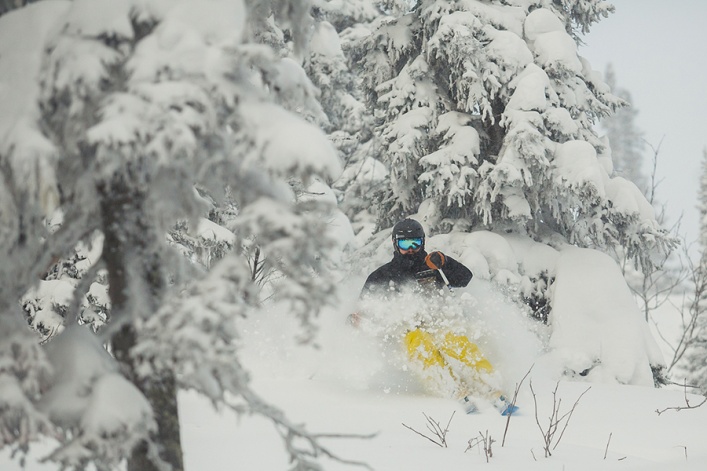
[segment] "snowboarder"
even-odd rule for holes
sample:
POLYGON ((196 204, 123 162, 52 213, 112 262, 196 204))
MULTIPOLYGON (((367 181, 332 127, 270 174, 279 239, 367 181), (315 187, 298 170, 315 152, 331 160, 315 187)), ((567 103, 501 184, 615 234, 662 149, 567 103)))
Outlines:
MULTIPOLYGON (((370 274, 363 287, 362 297, 394 292, 399 293, 404 286, 412 286, 424 291, 428 288, 442 289, 445 285, 450 288, 466 287, 474 275, 465 265, 437 250, 428 254, 425 250, 425 231, 419 222, 408 218, 397 223, 392 230, 393 259, 370 274)), ((468 413, 474 412, 476 408, 471 393, 478 388, 471 384, 483 376, 493 374, 493 367, 481 354, 478 347, 465 336, 449 332, 435 332, 421 327, 407 331, 404 342, 408 357, 420 367, 420 373, 429 387, 438 391, 446 388, 446 384, 453 383, 453 395, 463 403, 468 413)), ((502 394, 493 388, 483 385, 487 396, 491 397, 498 409, 505 415, 515 412, 518 408, 509 403, 502 394)), ((351 324, 358 325, 362 315, 355 313, 348 318, 351 324)))

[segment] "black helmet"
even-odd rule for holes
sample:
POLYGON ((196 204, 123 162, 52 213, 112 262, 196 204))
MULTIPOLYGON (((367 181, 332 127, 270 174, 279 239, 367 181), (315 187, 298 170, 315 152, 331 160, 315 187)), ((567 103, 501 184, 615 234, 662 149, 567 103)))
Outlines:
POLYGON ((398 239, 421 238, 425 237, 424 229, 420 223, 412 219, 407 218, 397 223, 394 227, 392 233, 392 238, 394 242, 398 239))

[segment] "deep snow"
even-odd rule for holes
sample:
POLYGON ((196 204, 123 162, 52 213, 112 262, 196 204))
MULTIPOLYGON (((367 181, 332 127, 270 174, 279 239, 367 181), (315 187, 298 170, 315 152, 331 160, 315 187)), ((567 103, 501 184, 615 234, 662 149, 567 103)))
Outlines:
MULTIPOLYGON (((507 421, 487 403, 478 414, 467 415, 455 400, 426 395, 413 377, 396 368, 387 342, 380 342, 344 324, 342 313, 335 313, 323 321, 320 350, 298 347, 290 341, 289 325, 283 325, 275 315, 254 321, 245 329, 244 362, 253 372, 254 388, 297 423, 304 423, 312 433, 377 434, 373 439, 333 438, 324 440, 331 450, 344 459, 363 461, 380 471, 445 469, 450 470, 474 469, 485 465, 488 469, 595 470, 704 470, 707 466, 707 450, 703 441, 707 425, 707 407, 680 411, 668 410, 659 415, 656 411, 685 405, 685 393, 678 389, 655 389, 651 387, 563 380, 558 383, 538 362, 520 388, 518 403, 522 410, 509 421, 505 446, 501 446, 507 421), (553 403, 553 391, 556 387, 560 416, 576 407, 565 432, 549 458, 544 457, 542 433, 536 420, 533 396, 529 387, 531 381, 537 397, 539 423, 546 430, 553 403), (444 425, 452 418, 447 436, 448 448, 442 448, 406 428, 403 423, 430 436, 423 413, 444 425), (478 446, 467 451, 468 441, 487 433, 495 441, 492 445, 493 457, 488 459, 478 446)), ((210 470, 231 470, 236 463, 244 469, 288 470, 287 458, 275 429, 261 417, 235 417, 230 411, 218 411, 192 392, 181 395, 183 433, 187 469, 202 469, 207 462, 210 470)), ((522 339, 510 355, 525 365, 531 363, 533 343, 522 339)), ((360 468, 322 459, 323 469, 336 471, 360 468)), ((520 382, 525 372, 513 369, 509 383, 520 382)), ((689 395, 690 404, 698 405, 702 397, 689 395)), ((556 444, 562 430, 561 425, 554 439, 556 444)))
MULTIPOLYGON (((504 389, 510 396, 529 370, 517 397, 521 412, 510 419, 505 445, 501 446, 507 421, 488 402, 480 401, 480 413, 467 416, 458 401, 428 393, 402 357, 400 338, 407 321, 428 302, 410 297, 387 304, 360 304, 357 300, 363 276, 342 277, 340 304, 322 313, 316 347, 296 344, 297 320, 275 307, 238 323, 242 334, 241 361, 252 372, 252 387, 296 423, 317 434, 376 434, 373 438, 322 438, 323 442, 342 459, 364 462, 380 471, 445 469, 460 470, 482 465, 491 469, 596 470, 707 469, 707 449, 703 444, 707 423, 707 406, 685 411, 668 410, 659 415, 656 410, 686 406, 684 392, 678 388, 656 389, 646 382, 644 371, 649 362, 669 353, 669 343, 656 343, 633 303, 626 296, 628 287, 610 269, 606 256, 597 252, 568 247, 559 251, 522 239, 481 232, 430 237, 428 249, 451 247, 447 253, 467 264, 476 275, 468 287, 432 298, 426 309, 444 306, 443 321, 456 326, 462 323, 501 376, 504 389), (544 327, 509 299, 502 281, 546 268, 555 277, 553 323, 544 327), (546 432, 556 387, 560 416, 576 407, 566 430, 549 458, 544 457, 542 429, 546 432), (444 449, 409 430, 404 424, 427 435, 425 415, 445 425, 453 415, 444 449), (376 322, 355 328, 346 323, 347 314, 364 308, 376 322), (494 441, 488 463, 479 445, 465 452, 469 441, 487 433, 494 441), (538 426, 530 382, 538 398, 538 426), (571 374, 594 364, 588 375, 571 374), (585 307, 590 304, 603 307, 601 313, 585 307)), ((220 471, 235 468, 272 471, 289 469, 285 450, 275 427, 259 416, 236 417, 228 408, 215 409, 206 399, 186 390, 179 397, 186 470, 220 471)), ((52 451, 51 441, 44 441, 31 451, 26 469, 33 471, 56 470, 57 466, 36 461, 52 451)), ((389 241, 383 240, 364 264, 374 266, 390 258, 389 241)), ((677 317, 662 311, 660 322, 666 336, 674 337, 677 317)), ((21 468, 5 449, 0 455, 0 469, 11 471, 21 468)), ((359 468, 322 458, 323 469, 334 471, 359 468)), ((701 396, 689 395, 691 405, 699 404, 701 396)), ((554 437, 558 441, 564 422, 554 437)))
MULTIPOLYGON (((429 245, 455 249, 452 254, 471 267, 476 276, 470 287, 457 293, 462 316, 510 390, 535 365, 519 396, 520 414, 511 419, 505 448, 500 446, 506 423, 490 405, 484 403, 478 415, 465 416, 456 401, 426 394, 398 356, 396 330, 354 330, 344 322, 363 280, 347 279, 342 310, 329 311, 323 318, 318 350, 294 345, 294 325, 283 320, 285 312, 268 312, 243 324, 243 360, 253 373, 253 385, 264 397, 316 433, 378 433, 373 439, 324 439, 341 457, 364 461, 379 470, 467 469, 487 461, 477 448, 464 453, 468 440, 488 431, 496 443, 488 466, 506 469, 706 469, 707 459, 702 443, 707 408, 659 415, 654 410, 685 405, 682 391, 649 388, 648 361, 656 361, 659 351, 627 295, 627 288, 600 253, 569 248, 561 251, 488 232, 431 237, 429 245), (542 269, 559 278, 554 290, 553 326, 536 326, 505 298, 499 286, 511 286, 524 277, 537 275, 542 269), (545 425, 554 389, 562 373, 590 370, 589 376, 560 381, 558 388, 564 413, 587 388, 552 459, 543 457, 541 433, 536 423, 530 381, 538 395, 540 422, 545 425), (445 424, 453 412, 448 449, 441 449, 403 427, 403 423, 424 432, 424 413, 445 424), (644 386, 623 386, 619 380, 644 386)), ((263 419, 247 417, 237 421, 229 411, 214 411, 208 402, 187 391, 181 397, 183 436, 187 469, 287 469, 285 455, 277 434, 263 419)), ((0 147, 27 142, 33 154, 42 155, 51 150, 34 125, 24 118, 15 130, 15 115, 32 117, 39 86, 27 76, 35 76, 41 61, 26 59, 41 46, 51 23, 71 6, 68 2, 47 2, 52 8, 34 22, 17 21, 0 36, 0 44, 11 44, 0 80, 13 85, 0 89, 0 100, 8 105, 10 119, 0 119, 0 136, 14 129, 18 140, 6 138, 0 147), (19 47, 4 38, 17 37, 25 29, 33 40, 19 47)), ((597 155, 591 146, 575 142, 558 146, 557 170, 567 184, 590 184, 602 196, 610 197, 615 207, 652 216, 652 209, 636 199, 637 190, 622 179, 612 178, 609 157, 597 155)), ((536 49, 547 63, 562 63, 574 71, 582 66, 566 33, 537 10, 525 25, 536 38, 536 49)), ((213 15, 195 2, 190 10, 172 9, 160 39, 178 38, 183 31, 182 20, 188 17, 201 34, 238 34, 243 25, 212 24, 213 15)), ((176 41, 166 55, 159 48, 164 42, 145 45, 136 61, 146 68, 136 69, 136 76, 149 75, 167 61, 201 69, 211 55, 182 54, 191 43, 176 41)), ((273 125, 272 129, 291 131, 281 142, 306 143, 309 159, 304 164, 331 174, 339 172, 334 162, 319 157, 332 152, 328 145, 315 152, 301 134, 322 136, 317 130, 287 120, 293 126, 273 125)), ((530 67, 508 113, 537 105, 531 82, 543 79, 530 67)), ((505 31, 494 39, 494 47, 511 62, 525 63, 531 57, 514 47, 505 31)), ((100 2, 76 25, 90 24, 98 28, 116 17, 100 2)), ((294 166, 292 149, 271 148, 265 163, 276 169, 294 166)), ((53 448, 48 440, 31 451, 27 470, 57 470, 57 465, 36 462, 53 448)), ((374 265, 388 257, 389 246, 384 240, 368 262, 374 265)), ((1 471, 20 468, 5 449, 0 455, 1 471)), ((93 137, 123 132, 125 121, 113 127, 94 130, 93 137)), ((511 214, 527 214, 527 204, 512 198, 511 214)), ((567 133, 573 124, 567 114, 552 117, 567 133)), ((50 201, 53 182, 46 176, 41 193, 50 201)), ((107 374, 106 388, 114 392, 116 375, 107 374)), ((338 463, 325 462, 325 470, 350 469, 338 463)), ((53 358, 57 365, 68 365, 64 352, 53 358)), ((55 400, 69 412, 66 392, 55 400)), ((85 407, 90 395, 79 396, 76 407, 85 407)), ((86 74, 89 63, 78 60, 75 66, 86 74)), ((273 116, 260 110, 256 118, 271 121, 273 116)), ((240 2, 221 2, 225 6, 240 7, 240 2)), ((119 32, 127 23, 111 24, 119 32)), ((121 417, 105 414, 110 423, 121 417)), ((509 20, 510 30, 521 25, 509 20)), ((242 18, 237 14, 219 18, 242 18)))
MULTIPOLYGON (((707 451, 703 445, 707 408, 678 412, 668 411, 659 416, 655 410, 684 405, 683 392, 643 387, 595 384, 579 401, 565 434, 550 458, 544 458, 542 435, 535 420, 533 402, 527 386, 523 388, 518 403, 523 411, 510 419, 505 447, 500 447, 507 421, 493 409, 474 415, 464 415, 462 408, 453 401, 420 395, 378 391, 357 391, 311 378, 271 378, 257 380, 258 389, 296 421, 306 422, 309 430, 318 433, 377 433, 376 437, 369 439, 329 439, 324 442, 343 458, 366 461, 374 469, 383 471, 444 469, 459 470, 485 466, 489 469, 592 470, 704 470, 707 465, 707 451), (454 412, 447 436, 448 448, 441 448, 407 429, 403 423, 428 434, 423 413, 445 425, 454 412), (496 441, 492 446, 493 455, 488 464, 479 447, 466 451, 469 440, 487 433, 496 441)), ((238 420, 229 412, 215 412, 209 404, 192 394, 183 394, 182 398, 183 412, 183 438, 186 445, 185 458, 187 469, 204 469, 205 462, 212 471, 230 470, 237 466, 243 469, 272 470, 288 470, 287 459, 275 430, 262 419, 249 417, 238 420)), ((538 396, 540 421, 545 427, 551 409, 553 382, 534 377, 533 385, 538 396)), ((573 382, 561 382, 558 391, 563 413, 569 411, 588 384, 573 382)), ((359 469, 323 459, 323 470, 359 469)))

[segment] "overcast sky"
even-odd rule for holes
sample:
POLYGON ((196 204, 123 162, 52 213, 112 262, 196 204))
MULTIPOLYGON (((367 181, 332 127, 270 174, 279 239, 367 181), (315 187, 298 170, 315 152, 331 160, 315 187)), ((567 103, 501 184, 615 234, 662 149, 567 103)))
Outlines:
MULTIPOLYGON (((589 60, 594 69, 603 73, 608 63, 613 63, 618 86, 629 91, 632 96, 633 106, 638 110, 637 125, 651 145, 660 147, 658 166, 659 178, 663 179, 656 197, 667 204, 668 212, 673 222, 683 213, 682 232, 686 233, 689 242, 696 240, 698 233, 697 195, 703 149, 707 146, 707 45, 707 2, 703 0, 613 0, 616 12, 594 26, 589 34, 584 37, 585 44, 578 53, 589 60)), ((652 153, 649 149, 645 159, 650 160, 652 153)))

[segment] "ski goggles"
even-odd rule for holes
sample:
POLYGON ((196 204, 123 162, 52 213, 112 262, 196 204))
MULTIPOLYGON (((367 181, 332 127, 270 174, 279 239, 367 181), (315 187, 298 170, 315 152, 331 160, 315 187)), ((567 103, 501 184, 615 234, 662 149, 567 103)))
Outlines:
POLYGON ((411 249, 416 250, 422 247, 423 243, 423 238, 404 238, 402 239, 397 239, 396 242, 397 247, 402 250, 407 250, 411 249))

